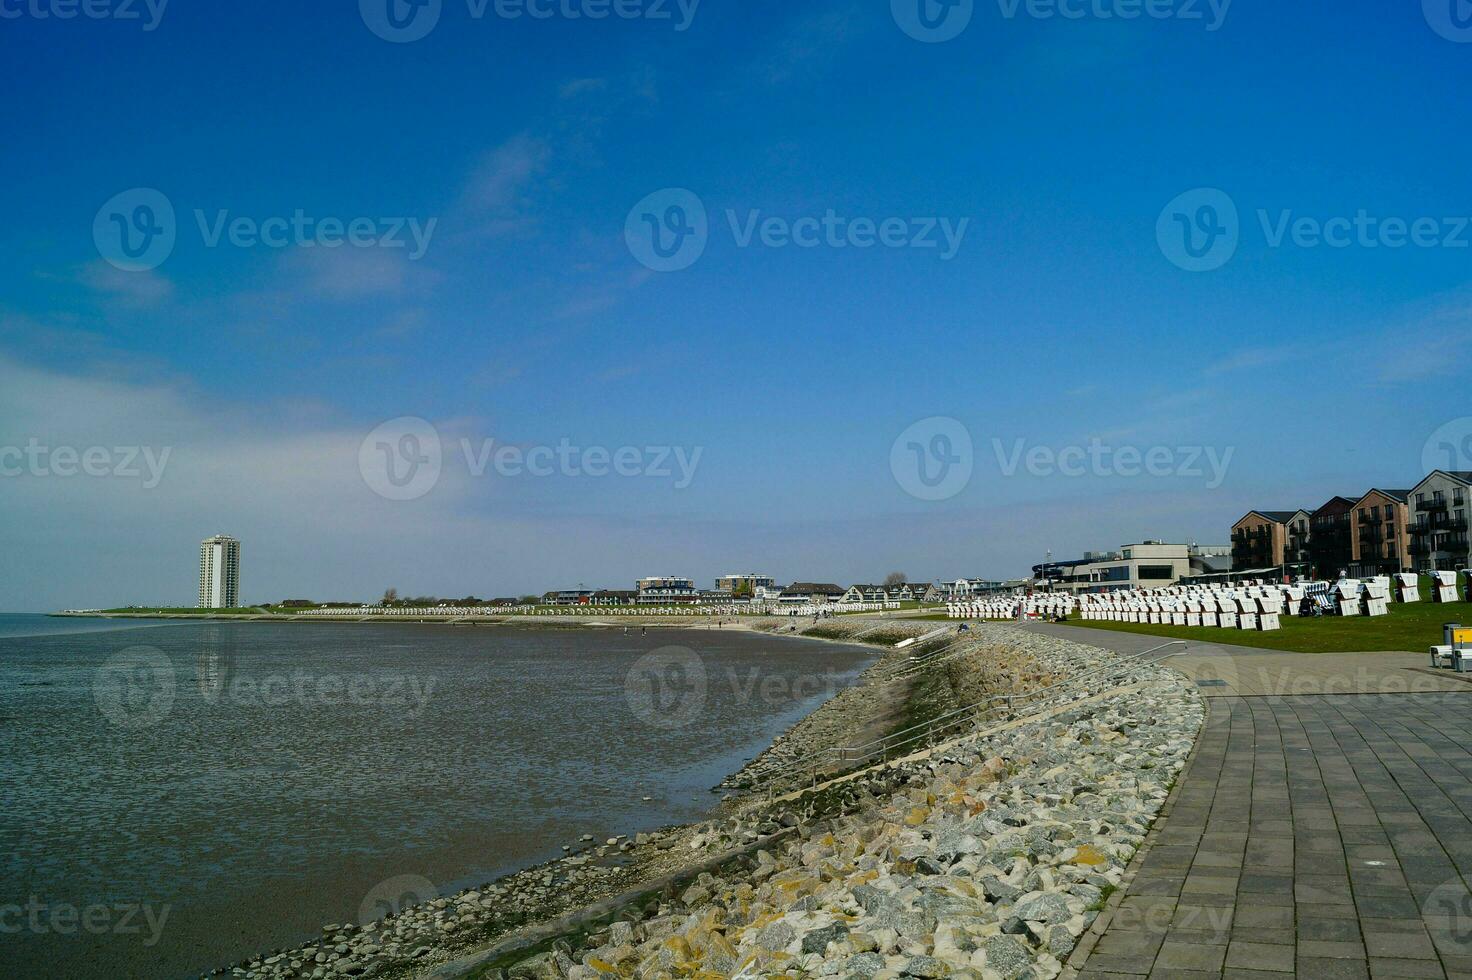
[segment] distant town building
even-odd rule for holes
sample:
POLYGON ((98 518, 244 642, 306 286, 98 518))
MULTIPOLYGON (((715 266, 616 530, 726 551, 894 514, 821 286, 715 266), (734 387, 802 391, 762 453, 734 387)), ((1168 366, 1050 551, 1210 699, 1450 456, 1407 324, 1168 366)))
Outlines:
POLYGON ((734 594, 739 593, 754 593, 758 587, 771 588, 776 587, 776 579, 770 576, 753 573, 727 574, 717 579, 715 585, 716 591, 723 591, 734 594))
POLYGON ((1289 527, 1296 517, 1305 513, 1283 510, 1252 510, 1237 521, 1231 528, 1231 553, 1233 569, 1240 571, 1276 568, 1285 565, 1288 548, 1289 527))
POLYGON ((1335 495, 1313 512, 1309 522, 1308 554, 1313 573, 1317 578, 1333 580, 1342 572, 1347 572, 1355 560, 1350 513, 1360 495, 1353 496, 1335 495))
POLYGON ((1309 510, 1300 509, 1292 514, 1287 523, 1287 533, 1284 557, 1284 563, 1289 571, 1299 574, 1306 573, 1310 564, 1310 556, 1308 546, 1310 535, 1310 523, 1312 516, 1309 510))
POLYGON ((1337 495, 1311 511, 1251 511, 1232 526, 1233 575, 1335 578, 1343 571, 1358 579, 1406 571, 1455 570, 1472 565, 1467 533, 1468 501, 1472 494, 1472 472, 1434 470, 1411 490, 1375 488, 1356 496, 1337 495))
POLYGON ((917 600, 928 603, 943 602, 952 597, 952 588, 950 583, 942 582, 935 582, 911 587, 915 592, 917 600), (923 594, 919 591, 922 587, 924 590, 923 594))
POLYGON ((692 579, 674 576, 654 576, 641 579, 637 582, 638 592, 638 604, 645 605, 697 602, 701 594, 696 588, 692 579))
POLYGON ((849 587, 841 598, 843 603, 883 602, 887 601, 887 592, 883 586, 871 584, 856 584, 849 587))
POLYGON ((570 590, 556 590, 544 594, 543 602, 548 605, 564 606, 583 605, 589 604, 596 591, 582 588, 570 590))
POLYGON ((1408 503, 1410 511, 1410 553, 1414 568, 1419 571, 1439 570, 1446 571, 1472 567, 1472 553, 1469 549, 1469 502, 1472 498, 1472 471, 1434 470, 1410 491, 1408 503))
POLYGON ((235 538, 225 535, 218 535, 205 540, 201 543, 198 607, 206 609, 228 609, 239 608, 239 582, 240 542, 235 538))
POLYGON ((1005 590, 1011 583, 995 580, 989 580, 978 578, 963 578, 951 582, 939 584, 933 599, 963 599, 992 594, 1005 590))
POLYGON ((1409 567, 1409 490, 1382 489, 1376 488, 1370 490, 1354 504, 1350 511, 1353 560, 1349 568, 1350 576, 1364 578, 1398 573, 1409 567))
POLYGON ((1184 578, 1230 571, 1232 547, 1223 545, 1170 544, 1152 540, 1123 546, 1116 552, 1088 553, 1081 559, 1052 562, 1034 566, 1034 576, 1044 587, 1055 591, 1082 592, 1100 592, 1130 589, 1161 588, 1176 584, 1184 578))
POLYGON ((838 603, 847 591, 833 583, 794 583, 782 591, 779 602, 789 605, 838 603))

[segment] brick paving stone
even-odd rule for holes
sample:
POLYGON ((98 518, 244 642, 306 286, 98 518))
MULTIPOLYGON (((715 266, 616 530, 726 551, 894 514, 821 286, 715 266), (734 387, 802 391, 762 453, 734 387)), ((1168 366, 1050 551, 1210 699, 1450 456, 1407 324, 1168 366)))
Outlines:
POLYGON ((1133 914, 1118 915, 1079 968, 1078 977, 1269 978, 1472 977, 1472 799, 1472 691, 1319 696, 1209 697, 1209 718, 1169 814, 1156 829, 1155 841, 1120 906, 1133 914), (1128 922, 1153 922, 1153 932, 1131 931, 1128 922))
POLYGON ((1296 960, 1294 974, 1302 980, 1369 980, 1369 965, 1364 961, 1336 959, 1321 959, 1301 957, 1296 960))
POLYGON ((1174 897, 1180 895, 1185 880, 1185 876, 1170 876, 1166 875, 1150 876, 1140 875, 1131 886, 1129 894, 1140 896, 1161 896, 1174 897))
POLYGON ((1132 974, 1138 976, 1147 976, 1153 966, 1155 957, 1153 953, 1145 954, 1132 953, 1128 954, 1107 954, 1095 952, 1088 957, 1087 970, 1092 972, 1132 974))
POLYGON ((1289 907, 1280 907, 1255 905, 1239 907, 1234 916, 1234 925, 1267 928, 1292 928, 1294 921, 1293 909, 1289 907))
POLYGON ((1425 933, 1395 933, 1366 931, 1364 935, 1365 946, 1369 955, 1379 957, 1425 959, 1438 959, 1436 949, 1429 935, 1425 933))
POLYGON ((1402 918, 1419 915, 1420 907, 1410 893, 1382 895, 1357 895, 1355 903, 1360 915, 1366 918, 1402 918))
POLYGON ((1296 927, 1300 940, 1323 941, 1359 941, 1361 937, 1361 930, 1359 921, 1355 919, 1321 919, 1301 916, 1296 927))
POLYGON ((1234 939, 1228 948, 1226 966, 1235 968, 1292 973, 1295 965, 1295 950, 1292 946, 1257 943, 1234 939))
POLYGON ((1435 961, 1421 960, 1407 960, 1388 958, 1371 958, 1369 964, 1372 978, 1379 980, 1383 978, 1397 978, 1401 980, 1405 978, 1444 978, 1446 974, 1441 965, 1435 961))
POLYGON ((1298 940, 1297 932, 1292 927, 1281 929, 1246 928, 1233 930, 1233 938, 1251 942, 1277 945, 1294 946, 1298 940))
POLYGON ((1364 944, 1357 939, 1351 941, 1334 941, 1308 940, 1300 938, 1297 945, 1299 954, 1309 958, 1331 958, 1363 960, 1367 957, 1364 944))
POLYGON ((1244 892, 1249 892, 1257 894, 1273 894, 1292 895, 1294 891, 1294 878, 1290 875, 1284 875, 1247 872, 1242 875, 1239 881, 1239 891, 1244 892))
POLYGON ((1156 970, 1183 971, 1211 971, 1219 973, 1223 966, 1226 953, 1226 946, 1205 945, 1193 943, 1168 942, 1162 946, 1155 962, 1156 970))

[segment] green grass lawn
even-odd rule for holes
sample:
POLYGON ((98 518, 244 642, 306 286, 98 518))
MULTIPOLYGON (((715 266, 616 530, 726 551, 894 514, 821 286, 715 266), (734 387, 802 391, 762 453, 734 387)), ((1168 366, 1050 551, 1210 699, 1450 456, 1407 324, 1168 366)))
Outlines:
POLYGON ((1209 627, 1190 627, 1105 621, 1083 621, 1074 616, 1068 622, 1074 626, 1297 652, 1426 651, 1428 647, 1443 642, 1443 624, 1454 621, 1472 628, 1472 604, 1464 602, 1440 604, 1424 602, 1409 604, 1391 604, 1389 615, 1382 617, 1325 617, 1319 618, 1281 617, 1282 630, 1265 632, 1209 627))

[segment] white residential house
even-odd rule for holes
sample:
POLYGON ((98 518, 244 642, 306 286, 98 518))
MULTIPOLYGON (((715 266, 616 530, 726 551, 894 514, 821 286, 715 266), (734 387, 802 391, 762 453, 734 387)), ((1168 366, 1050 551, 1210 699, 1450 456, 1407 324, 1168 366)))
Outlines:
POLYGON ((884 603, 888 597, 888 592, 882 585, 868 584, 857 584, 850 587, 844 594, 840 601, 858 603, 884 603))

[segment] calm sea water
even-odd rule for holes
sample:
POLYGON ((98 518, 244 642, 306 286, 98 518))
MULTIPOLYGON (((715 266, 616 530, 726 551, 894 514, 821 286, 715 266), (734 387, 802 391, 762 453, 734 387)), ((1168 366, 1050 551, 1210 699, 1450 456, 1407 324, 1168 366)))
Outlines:
POLYGON ((182 624, 179 620, 115 620, 47 617, 42 615, 0 613, 0 639, 13 637, 44 636, 81 633, 110 632, 127 629, 140 629, 182 624))
POLYGON ((404 625, 194 624, 109 629, 104 623, 3 616, 0 629, 0 976, 190 976, 268 948, 304 942, 328 922, 357 921, 385 890, 455 890, 551 857, 584 832, 603 837, 701 818, 716 799, 708 790, 814 705, 852 682, 871 657, 864 649, 719 630, 577 631, 404 625))

